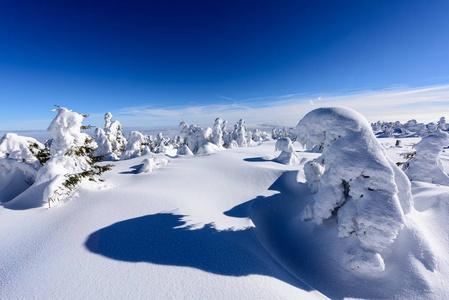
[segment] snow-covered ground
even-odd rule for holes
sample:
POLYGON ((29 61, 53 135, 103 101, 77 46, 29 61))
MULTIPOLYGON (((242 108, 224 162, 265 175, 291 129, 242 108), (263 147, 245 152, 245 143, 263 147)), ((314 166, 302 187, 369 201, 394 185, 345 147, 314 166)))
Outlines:
MULTIPOLYGON (((83 186, 78 192, 78 196, 52 208, 42 207, 43 186, 33 186, 15 198, 18 192, 7 193, 12 186, 27 187, 25 182, 0 183, 2 205, 0 209, 0 299, 139 299, 322 299, 328 297, 334 299, 352 298, 445 299, 449 291, 449 187, 414 181, 412 187, 415 209, 404 217, 405 225, 390 248, 382 253, 386 271, 370 274, 361 273, 348 269, 346 258, 355 237, 339 238, 336 215, 318 225, 301 219, 301 214, 313 196, 305 182, 303 164, 321 154, 307 152, 294 142, 300 165, 285 165, 272 160, 280 154, 275 151, 275 141, 266 141, 257 146, 222 150, 212 154, 181 157, 167 157, 170 163, 150 173, 138 172, 143 160, 156 155, 151 153, 132 159, 114 162, 115 168, 103 174, 104 185, 83 186)), ((378 138, 394 162, 405 161, 400 154, 409 151, 421 138, 403 138, 399 149, 394 138, 378 138)), ((445 170, 449 172, 449 154, 443 151, 442 160, 445 170)))

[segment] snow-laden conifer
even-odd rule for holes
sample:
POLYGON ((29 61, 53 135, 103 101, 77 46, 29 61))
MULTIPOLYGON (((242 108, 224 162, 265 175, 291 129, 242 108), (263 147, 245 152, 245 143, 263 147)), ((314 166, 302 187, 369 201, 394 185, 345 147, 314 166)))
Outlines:
POLYGON ((213 126, 212 133, 212 137, 211 142, 216 145, 220 147, 224 146, 223 145, 223 130, 222 132, 223 123, 222 119, 219 117, 215 119, 215 122, 213 126))
POLYGON ((83 119, 85 116, 59 106, 56 110, 57 115, 51 123, 47 130, 53 138, 50 149, 51 157, 37 173, 36 178, 35 185, 46 184, 43 197, 44 201, 48 201, 49 207, 51 202, 55 202, 68 197, 77 188, 78 184, 87 179, 91 181, 102 181, 97 177, 111 168, 111 165, 101 166, 95 164, 98 160, 93 154, 97 146, 92 137, 81 131, 83 119))
POLYGON ((113 115, 109 112, 107 112, 104 117, 105 123, 104 131, 107 137, 111 144, 112 148, 112 152, 118 157, 124 151, 127 144, 127 141, 123 134, 122 130, 123 130, 122 126, 118 120, 112 121, 113 115))
POLYGON ((304 168, 307 182, 315 194, 312 201, 302 214, 303 220, 310 220, 317 224, 321 224, 335 213, 338 220, 339 237, 355 236, 359 242, 349 259, 351 268, 364 272, 383 271, 385 267, 381 254, 396 238, 404 223, 403 215, 411 210, 412 200, 410 184, 405 175, 388 157, 385 151, 376 139, 369 124, 364 117, 351 109, 343 108, 319 108, 307 114, 298 124, 296 128, 300 143, 310 148, 318 144, 323 144, 323 152, 321 156, 306 164, 304 168))
POLYGON ((95 141, 97 145, 97 147, 94 153, 95 156, 103 156, 105 161, 106 160, 116 160, 118 159, 117 155, 113 151, 112 145, 105 133, 103 129, 99 128, 95 128, 95 141))

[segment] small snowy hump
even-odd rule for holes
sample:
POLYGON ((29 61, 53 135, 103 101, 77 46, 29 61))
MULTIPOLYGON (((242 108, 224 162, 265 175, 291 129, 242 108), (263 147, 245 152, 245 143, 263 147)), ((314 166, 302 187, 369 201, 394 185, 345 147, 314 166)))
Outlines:
POLYGON ((285 138, 281 138, 277 140, 275 146, 276 150, 278 150, 282 151, 281 154, 274 160, 276 161, 283 164, 290 165, 298 165, 300 160, 296 153, 294 149, 291 141, 290 138, 286 137, 285 138))

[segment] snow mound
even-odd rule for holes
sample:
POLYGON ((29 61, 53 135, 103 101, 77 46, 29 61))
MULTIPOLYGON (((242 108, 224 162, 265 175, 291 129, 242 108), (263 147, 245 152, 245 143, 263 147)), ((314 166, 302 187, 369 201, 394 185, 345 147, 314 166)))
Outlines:
POLYGON ((290 138, 286 137, 285 138, 281 138, 277 140, 275 146, 276 150, 280 150, 282 152, 281 153, 278 157, 273 160, 275 161, 283 164, 290 165, 298 165, 300 161, 299 157, 296 153, 294 149, 290 138))
POLYGON ((206 143, 200 147, 196 153, 196 154, 201 155, 205 155, 212 154, 216 152, 220 149, 217 145, 210 143, 206 143))
POLYGON ((149 158, 146 158, 142 161, 141 166, 138 170, 137 172, 140 173, 150 173, 157 169, 161 168, 161 167, 166 165, 169 164, 169 160, 163 157, 155 157, 153 156, 149 158))
POLYGON ((410 211, 412 204, 410 183, 404 179, 405 176, 388 157, 384 149, 376 139, 369 124, 363 116, 353 110, 345 108, 320 108, 310 112, 298 123, 296 130, 300 143, 311 149, 317 145, 322 145, 323 149, 322 155, 306 164, 304 168, 307 183, 315 194, 312 201, 303 212, 302 218, 321 225, 325 220, 336 214, 338 221, 338 235, 342 238, 352 236, 357 236, 358 244, 350 255, 351 268, 363 272, 383 271, 385 267, 381 254, 389 245, 393 243, 404 224, 404 214, 410 211), (399 191, 398 187, 398 180, 402 186, 399 191))
POLYGON ((441 161, 439 157, 444 147, 449 146, 449 134, 438 129, 438 130, 423 138, 419 143, 414 146, 416 150, 416 155, 408 164, 406 171, 407 176, 413 181, 420 181, 437 184, 449 185, 449 177, 445 172, 441 161))

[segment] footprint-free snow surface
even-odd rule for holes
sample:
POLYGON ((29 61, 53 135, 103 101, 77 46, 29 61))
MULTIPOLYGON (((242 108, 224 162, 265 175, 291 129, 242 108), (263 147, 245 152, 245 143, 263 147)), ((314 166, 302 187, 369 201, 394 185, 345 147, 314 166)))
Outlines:
MULTIPOLYGON (((406 216, 406 224, 391 247, 384 253, 385 271, 378 274, 363 274, 348 268, 346 259, 352 238, 338 238, 336 218, 332 217, 320 225, 301 220, 300 215, 312 196, 300 171, 305 163, 319 154, 297 151, 301 165, 288 166, 275 162, 274 140, 255 147, 224 150, 208 155, 168 158, 170 163, 150 173, 138 172, 142 161, 153 154, 114 163, 116 167, 103 175, 107 188, 83 186, 75 198, 49 209, 41 206, 43 188, 39 186, 28 187, 21 182, 9 186, 1 182, 0 231, 0 299, 287 299, 336 299, 351 298, 444 299, 449 292, 449 237, 449 187, 413 181, 414 210, 406 216)), ((398 161, 401 149, 392 147, 387 152, 394 161, 398 161)), ((393 139, 382 139, 382 143, 395 143, 393 139)))

